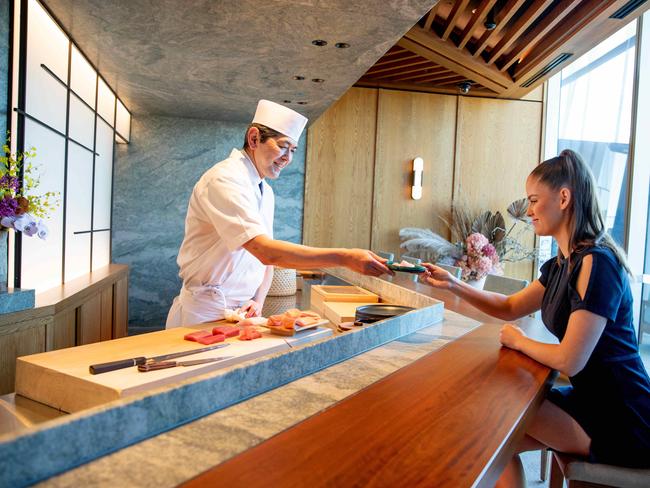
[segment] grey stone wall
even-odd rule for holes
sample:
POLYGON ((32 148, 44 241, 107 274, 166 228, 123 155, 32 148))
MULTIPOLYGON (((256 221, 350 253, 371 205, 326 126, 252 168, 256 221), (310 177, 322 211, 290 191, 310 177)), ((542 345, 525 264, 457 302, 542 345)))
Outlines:
MULTIPOLYGON (((188 202, 193 186, 202 174, 215 163, 227 157, 233 147, 241 148, 246 125, 227 122, 154 116, 142 117, 135 115, 132 120, 131 142, 127 145, 117 145, 116 152, 113 197, 113 218, 112 261, 130 265, 129 304, 129 326, 132 333, 147 328, 163 328, 170 303, 181 287, 176 259, 184 232, 184 221, 188 202)), ((270 182, 276 197, 276 207, 274 233, 276 238, 300 243, 302 238, 305 146, 306 140, 304 134, 292 163, 277 180, 270 182)))

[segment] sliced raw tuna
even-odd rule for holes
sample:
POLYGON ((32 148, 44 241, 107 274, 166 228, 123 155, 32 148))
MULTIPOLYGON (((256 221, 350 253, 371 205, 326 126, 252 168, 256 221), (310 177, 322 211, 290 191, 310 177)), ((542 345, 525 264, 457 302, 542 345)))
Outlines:
POLYGON ((213 335, 211 331, 209 330, 201 330, 199 331, 198 331, 186 334, 184 337, 185 340, 197 342, 199 338, 211 337, 213 335))
POLYGON ((210 334, 210 335, 206 337, 202 337, 197 339, 197 342, 203 344, 208 345, 216 343, 225 341, 226 337, 226 336, 222 334, 218 334, 214 335, 210 334))
POLYGON ((212 329, 212 334, 223 334, 227 338, 238 336, 240 332, 239 328, 234 326, 217 326, 212 329))

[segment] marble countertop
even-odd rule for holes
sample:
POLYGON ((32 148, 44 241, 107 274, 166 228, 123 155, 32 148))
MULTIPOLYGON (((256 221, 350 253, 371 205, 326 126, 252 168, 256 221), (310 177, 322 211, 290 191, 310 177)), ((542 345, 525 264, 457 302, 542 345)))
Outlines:
POLYGON ((478 326, 479 322, 446 310, 443 322, 430 326, 280 387, 90 462, 40 483, 39 486, 153 486, 160 487, 175 486, 292 426, 434 351, 478 326))

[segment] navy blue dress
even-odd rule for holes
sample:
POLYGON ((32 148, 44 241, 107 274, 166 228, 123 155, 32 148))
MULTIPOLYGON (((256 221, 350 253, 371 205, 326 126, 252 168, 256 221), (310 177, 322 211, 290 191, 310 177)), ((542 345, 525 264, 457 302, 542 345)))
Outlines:
POLYGON ((603 332, 583 370, 570 378, 571 386, 551 389, 549 399, 572 416, 592 439, 589 460, 593 462, 634 467, 650 467, 650 380, 640 357, 633 322, 632 296, 627 275, 612 251, 595 245, 573 253, 570 261, 553 258, 542 266, 539 281, 545 288, 541 309, 543 323, 561 341, 565 334, 570 314, 574 311, 583 309, 606 318, 607 323, 603 332), (592 254, 592 269, 584 300, 577 291, 576 285, 583 257, 592 254))

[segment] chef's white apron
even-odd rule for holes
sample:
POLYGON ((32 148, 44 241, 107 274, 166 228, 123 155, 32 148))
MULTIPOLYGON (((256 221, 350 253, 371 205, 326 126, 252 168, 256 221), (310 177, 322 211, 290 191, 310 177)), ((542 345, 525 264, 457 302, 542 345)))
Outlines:
POLYGON ((224 310, 227 306, 225 296, 219 285, 208 285, 199 287, 181 288, 179 296, 175 297, 167 317, 166 328, 178 327, 184 325, 190 325, 219 320, 224 318, 224 310))

